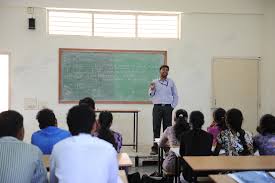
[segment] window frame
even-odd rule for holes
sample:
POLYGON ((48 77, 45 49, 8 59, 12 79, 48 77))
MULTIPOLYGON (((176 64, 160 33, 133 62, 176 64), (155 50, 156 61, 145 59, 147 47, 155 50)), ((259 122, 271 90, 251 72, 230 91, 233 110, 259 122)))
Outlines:
POLYGON ((79 9, 70 9, 50 8, 46 8, 47 10, 47 15, 46 19, 47 25, 47 34, 50 36, 83 36, 92 37, 113 38, 118 38, 125 39, 123 38, 138 39, 167 39, 180 40, 181 38, 181 20, 182 12, 161 12, 141 11, 126 11, 120 10, 122 11, 116 10, 99 10, 79 9), (87 13, 91 13, 92 20, 91 21, 92 27, 92 31, 91 36, 87 35, 75 35, 55 34, 50 34, 49 29, 49 12, 52 11, 66 12, 87 13), (122 36, 124 37, 114 36, 95 36, 94 33, 95 24, 94 19, 94 15, 96 14, 104 14, 125 15, 134 15, 135 17, 135 33, 133 37, 128 37, 122 36), (138 16, 141 16, 139 15, 150 16, 176 16, 177 20, 176 25, 176 36, 175 38, 167 37, 139 37, 138 34, 138 27, 139 25, 138 20, 138 16))

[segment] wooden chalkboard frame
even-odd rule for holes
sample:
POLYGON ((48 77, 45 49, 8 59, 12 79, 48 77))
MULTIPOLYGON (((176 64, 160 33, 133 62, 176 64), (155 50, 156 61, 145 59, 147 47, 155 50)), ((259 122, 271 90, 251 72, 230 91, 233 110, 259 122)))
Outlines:
MULTIPOLYGON (((58 91, 58 99, 60 104, 75 104, 79 102, 78 100, 67 100, 65 101, 61 99, 62 93, 62 81, 61 83, 62 77, 62 54, 64 51, 68 52, 70 51, 75 52, 73 51, 82 52, 102 52, 121 53, 125 52, 128 53, 150 53, 163 54, 164 58, 164 64, 167 64, 167 51, 155 50, 123 50, 103 49, 89 49, 71 48, 59 48, 59 70, 58 91)), ((150 104, 153 102, 149 101, 122 101, 102 100, 97 100, 96 103, 101 104, 150 104)))

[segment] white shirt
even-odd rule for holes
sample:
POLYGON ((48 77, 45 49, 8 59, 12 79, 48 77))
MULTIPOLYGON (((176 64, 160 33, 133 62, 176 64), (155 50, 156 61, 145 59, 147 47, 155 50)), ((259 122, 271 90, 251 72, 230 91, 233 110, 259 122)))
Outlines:
POLYGON ((59 182, 60 183, 117 183, 119 179, 118 178, 118 166, 117 153, 111 144, 105 141, 87 134, 80 134, 80 135, 67 138, 61 141, 54 146, 51 157, 50 170, 50 182, 53 183, 59 182))

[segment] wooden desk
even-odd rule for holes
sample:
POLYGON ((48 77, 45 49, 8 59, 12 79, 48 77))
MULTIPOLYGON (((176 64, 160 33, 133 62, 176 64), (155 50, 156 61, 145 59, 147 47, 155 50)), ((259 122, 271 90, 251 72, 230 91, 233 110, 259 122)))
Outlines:
POLYGON ((133 164, 128 154, 126 153, 119 153, 117 157, 118 159, 119 167, 122 168, 127 167, 131 167, 133 164))
POLYGON ((268 170, 270 171, 275 170, 275 156, 184 156, 183 158, 188 164, 192 169, 194 171, 238 171, 257 170, 268 170))
POLYGON ((96 109, 95 112, 110 111, 112 113, 132 113, 133 115, 133 144, 123 144, 123 146, 133 146, 135 149, 137 153, 138 151, 138 112, 139 114, 140 110, 132 110, 116 109, 96 109))
POLYGON ((154 138, 154 143, 157 143, 158 145, 158 173, 162 175, 163 171, 162 173, 162 169, 163 155, 163 148, 159 146, 160 142, 160 138, 154 138))
POLYGON ((119 170, 119 176, 122 182, 123 183, 128 183, 128 180, 126 174, 124 170, 119 170))
POLYGON ((227 175, 209 175, 210 178, 216 183, 236 183, 236 181, 232 179, 232 178, 227 175))
MULTIPOLYGON (((133 164, 128 154, 126 153, 119 153, 117 156, 118 161, 120 169, 121 168, 131 167, 133 164)), ((46 168, 49 168, 50 166, 50 155, 43 155, 43 163, 46 168)))

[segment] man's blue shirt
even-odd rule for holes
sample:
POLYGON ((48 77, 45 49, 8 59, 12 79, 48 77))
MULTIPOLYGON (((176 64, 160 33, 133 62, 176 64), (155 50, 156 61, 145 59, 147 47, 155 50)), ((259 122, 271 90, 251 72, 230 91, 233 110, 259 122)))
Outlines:
POLYGON ((72 135, 67 131, 54 126, 49 126, 49 127, 42 129, 32 134, 31 143, 34 145, 38 146, 43 153, 44 154, 51 154, 53 147, 56 143, 72 135))

